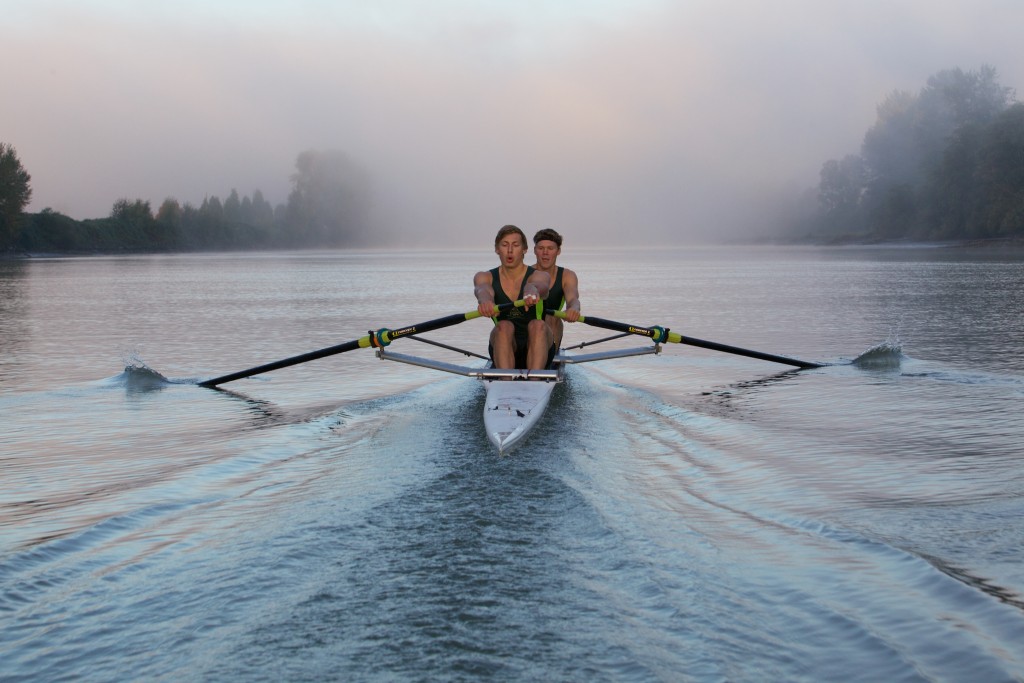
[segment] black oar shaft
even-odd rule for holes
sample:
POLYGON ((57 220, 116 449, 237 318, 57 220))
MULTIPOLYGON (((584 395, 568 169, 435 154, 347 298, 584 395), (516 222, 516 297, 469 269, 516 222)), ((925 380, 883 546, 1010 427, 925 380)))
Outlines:
POLYGON ((434 320, 413 325, 394 330, 387 330, 388 341, 392 341, 396 339, 414 334, 432 331, 457 324, 468 320, 471 314, 455 314, 434 320))
POLYGON ((341 344, 325 348, 247 369, 200 382, 198 386, 213 387, 232 381, 314 360, 360 348, 362 340, 357 339, 341 344))
POLYGON ((806 369, 822 367, 821 364, 761 352, 694 338, 685 336, 679 334, 679 343, 727 353, 749 357, 762 360, 784 364, 806 369))
MULTIPOLYGON (((385 346, 397 339, 419 333, 432 331, 457 324, 481 316, 476 310, 460 314, 455 314, 394 330, 383 328, 365 337, 240 371, 199 382, 199 386, 214 387, 232 381, 349 351, 374 345, 385 346)), ((516 305, 522 305, 522 300, 496 306, 501 311, 516 305)))
MULTIPOLYGON (((199 386, 210 387, 299 364, 361 348, 372 346, 372 336, 367 336, 358 339, 251 368, 201 382, 199 386)), ((420 332, 431 331, 463 322, 477 315, 475 311, 464 314, 456 314, 395 330, 380 330, 377 334, 385 345, 396 339, 420 332)))
MULTIPOLYGON (((657 341, 666 341, 685 344, 703 348, 807 369, 822 367, 821 364, 761 352, 680 335, 659 327, 645 327, 589 316, 581 316, 579 322, 606 329, 647 337, 657 341)), ((559 313, 548 311, 562 317, 559 313)))
POLYGON ((589 325, 625 333, 655 338, 656 333, 654 329, 591 316, 581 316, 579 321, 589 325))

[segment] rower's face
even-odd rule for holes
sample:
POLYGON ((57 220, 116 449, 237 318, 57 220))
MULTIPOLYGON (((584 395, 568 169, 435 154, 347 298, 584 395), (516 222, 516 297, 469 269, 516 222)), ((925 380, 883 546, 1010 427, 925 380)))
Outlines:
POLYGON ((495 250, 501 260, 503 265, 508 266, 518 265, 523 261, 526 251, 526 246, 522 241, 519 235, 513 233, 502 238, 499 242, 495 250))
POLYGON ((555 265, 557 258, 560 253, 560 247, 553 240, 541 240, 535 244, 534 253, 539 267, 543 269, 548 269, 555 265))

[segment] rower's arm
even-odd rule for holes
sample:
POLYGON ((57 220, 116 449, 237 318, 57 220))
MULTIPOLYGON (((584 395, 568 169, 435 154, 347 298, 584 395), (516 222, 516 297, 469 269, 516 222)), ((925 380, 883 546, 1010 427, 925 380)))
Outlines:
POLYGON ((494 298, 494 291, 490 272, 486 271, 480 271, 474 277, 474 294, 478 304, 478 312, 485 317, 492 317, 497 314, 494 298))
POLYGON ((567 269, 563 269, 562 280, 563 295, 566 303, 565 320, 569 322, 577 322, 580 316, 581 306, 579 295, 578 282, 578 278, 574 271, 567 269))
POLYGON ((550 289, 550 278, 547 273, 536 269, 531 275, 523 289, 524 297, 529 297, 533 292, 529 291, 531 286, 536 289, 536 294, 538 299, 544 299, 547 295, 550 289))

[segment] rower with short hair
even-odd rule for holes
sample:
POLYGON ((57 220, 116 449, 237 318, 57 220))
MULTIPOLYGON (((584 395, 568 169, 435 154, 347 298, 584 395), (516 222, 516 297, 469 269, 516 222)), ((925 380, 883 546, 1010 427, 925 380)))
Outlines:
MULTIPOLYGON (((577 275, 574 271, 557 265, 557 259, 560 254, 563 240, 562 236, 553 229, 547 228, 538 231, 533 237, 536 262, 533 269, 547 273, 551 282, 548 294, 544 301, 544 310, 565 310, 565 320, 572 323, 577 322, 580 316, 580 304, 577 275)), ((545 320, 552 331, 553 342, 556 348, 560 348, 563 334, 563 324, 561 319, 546 313, 545 320)))
POLYGON ((507 225, 499 230, 495 239, 495 251, 502 263, 492 270, 478 272, 474 277, 474 293, 478 302, 478 312, 483 316, 495 318, 496 324, 490 335, 489 351, 495 367, 501 369, 544 369, 550 364, 555 349, 550 326, 541 318, 537 318, 534 312, 535 304, 548 295, 550 278, 547 273, 526 265, 524 260, 528 245, 527 238, 521 229, 513 225, 507 225), (526 308, 510 308, 499 311, 498 305, 524 299, 526 308))

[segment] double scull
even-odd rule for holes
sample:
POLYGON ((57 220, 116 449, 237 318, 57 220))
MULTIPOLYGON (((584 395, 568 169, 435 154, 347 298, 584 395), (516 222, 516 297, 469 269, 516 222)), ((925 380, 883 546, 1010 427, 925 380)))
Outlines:
MULTIPOLYGON (((575 349, 631 335, 649 338, 653 344, 635 348, 617 349, 588 353, 567 353, 565 349, 560 349, 547 370, 495 369, 485 356, 423 338, 417 335, 481 317, 477 310, 395 329, 382 328, 355 340, 200 382, 199 386, 216 387, 225 383, 360 348, 375 348, 378 358, 474 378, 483 383, 486 395, 483 412, 483 423, 487 436, 499 453, 507 453, 522 442, 542 418, 556 386, 564 382, 567 365, 660 353, 663 343, 680 343, 774 362, 801 368, 821 368, 819 364, 683 336, 660 326, 646 327, 599 318, 580 316, 578 322, 619 332, 616 336, 579 344, 575 349), (463 365, 391 351, 387 348, 393 341, 408 337, 486 361, 482 366, 463 365)), ((564 317, 564 312, 547 310, 548 314, 564 317)), ((521 300, 504 306, 524 306, 521 300)))

